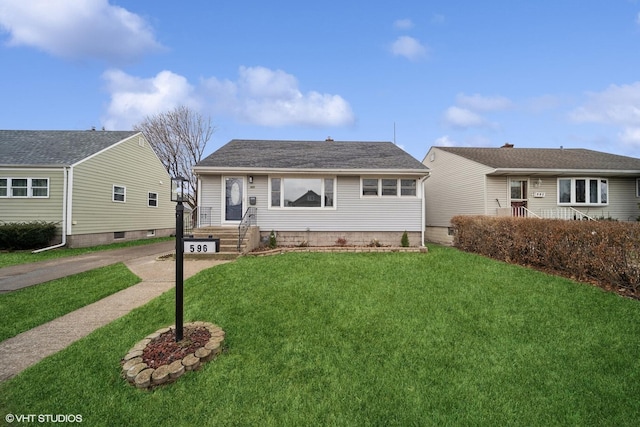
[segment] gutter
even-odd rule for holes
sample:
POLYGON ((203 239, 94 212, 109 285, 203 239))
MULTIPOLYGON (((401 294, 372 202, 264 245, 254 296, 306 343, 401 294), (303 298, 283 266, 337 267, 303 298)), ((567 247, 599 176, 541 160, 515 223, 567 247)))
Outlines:
POLYGON ((68 171, 67 167, 63 167, 63 193, 62 216, 62 243, 32 251, 33 254, 38 253, 57 248, 62 247, 66 245, 66 227, 67 195, 67 191, 68 171))

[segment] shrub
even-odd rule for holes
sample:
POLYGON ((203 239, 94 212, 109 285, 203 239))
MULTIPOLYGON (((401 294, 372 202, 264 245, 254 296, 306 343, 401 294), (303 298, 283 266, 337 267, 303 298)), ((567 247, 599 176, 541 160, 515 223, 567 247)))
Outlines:
POLYGON ((7 250, 21 250, 41 248, 47 246, 55 235, 56 231, 57 223, 38 221, 33 222, 15 223, 0 223, 0 249, 7 250))
POLYGON ((272 230, 269 236, 269 246, 272 250, 273 249, 277 247, 277 242, 275 232, 272 230))
POLYGON ((409 240, 408 235, 406 231, 403 232, 401 239, 401 247, 409 247, 409 240))
POLYGON ((459 216, 452 219, 452 223, 455 229, 454 245, 460 249, 505 261, 539 268, 583 281, 595 282, 604 288, 623 291, 640 299, 640 224, 629 222, 601 221, 572 221, 526 218, 459 216))
POLYGON ((367 245, 370 247, 381 247, 382 245, 378 239, 372 239, 370 243, 367 245))

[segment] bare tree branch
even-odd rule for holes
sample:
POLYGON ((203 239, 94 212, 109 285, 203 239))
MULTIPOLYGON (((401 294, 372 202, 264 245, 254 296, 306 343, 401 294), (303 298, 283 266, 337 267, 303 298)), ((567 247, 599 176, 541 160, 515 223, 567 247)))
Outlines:
POLYGON ((198 198, 196 177, 193 173, 193 168, 202 158, 204 151, 209 140, 215 131, 215 127, 211 123, 211 117, 205 118, 200 114, 185 106, 180 106, 170 111, 146 117, 143 121, 134 126, 134 130, 142 132, 153 148, 168 172, 173 177, 181 176, 188 179, 190 184, 190 191, 188 203, 192 208, 196 207, 198 198))

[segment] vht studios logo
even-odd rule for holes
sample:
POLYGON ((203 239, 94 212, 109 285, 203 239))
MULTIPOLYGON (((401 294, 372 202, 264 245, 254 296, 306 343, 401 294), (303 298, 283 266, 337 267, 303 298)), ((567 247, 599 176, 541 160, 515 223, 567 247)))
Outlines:
POLYGON ((4 420, 8 423, 21 423, 25 422, 52 423, 83 423, 82 415, 76 414, 7 414, 4 420))

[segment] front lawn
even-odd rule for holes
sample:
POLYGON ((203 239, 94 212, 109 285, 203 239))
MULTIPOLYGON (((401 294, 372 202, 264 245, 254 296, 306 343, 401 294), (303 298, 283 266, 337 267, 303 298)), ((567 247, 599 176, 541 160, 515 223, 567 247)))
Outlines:
POLYGON ((260 258, 247 257, 202 272, 185 282, 185 321, 202 320, 220 325, 227 332, 226 352, 197 372, 189 372, 175 383, 150 392, 137 390, 120 378, 119 358, 140 338, 174 322, 174 292, 169 292, 92 334, 0 386, 0 414, 81 414, 85 425, 268 425, 406 426, 411 425, 607 425, 637 425, 640 414, 640 303, 582 284, 448 248, 433 246, 428 254, 403 253, 367 254, 294 253, 260 258))
POLYGON ((0 341, 4 340, 90 304, 114 293, 140 282, 139 278, 135 275, 122 263, 112 265, 59 279, 7 293, 0 294, 0 312, 3 320, 0 324, 0 341))

